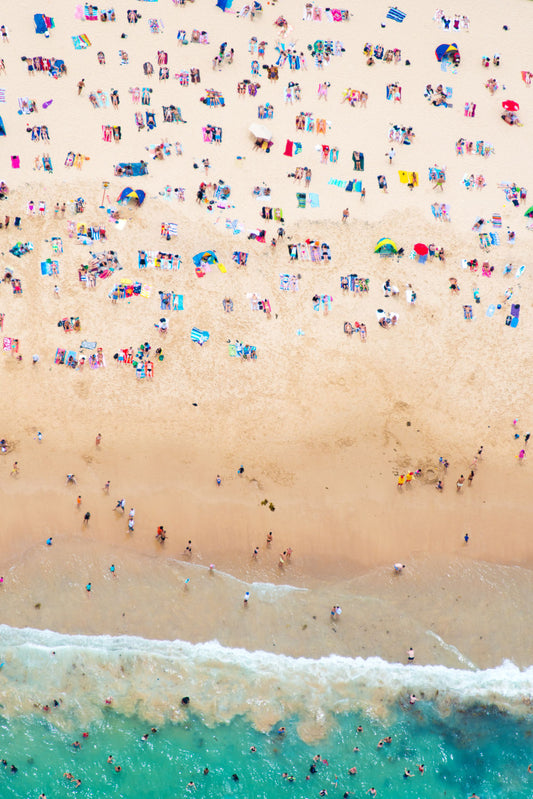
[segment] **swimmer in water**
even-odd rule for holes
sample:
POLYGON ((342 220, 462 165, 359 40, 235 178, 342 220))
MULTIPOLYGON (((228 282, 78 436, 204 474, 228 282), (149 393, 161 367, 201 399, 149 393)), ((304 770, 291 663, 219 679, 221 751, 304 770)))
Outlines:
POLYGON ((413 705, 418 701, 416 695, 412 694, 411 694, 409 698, 409 702, 412 706, 413 705))
POLYGON ((419 772, 422 774, 424 774, 424 764, 419 764, 418 767, 419 772))
POLYGON ((363 728, 362 726, 358 726, 356 730, 359 733, 363 732, 363 728))
POLYGON ((209 774, 209 770, 206 766, 203 771, 204 776, 205 775, 209 774))
POLYGON ((116 765, 115 768, 115 772, 119 773, 123 770, 122 769, 120 765, 116 765))
POLYGON ((405 770, 404 768, 404 778, 407 778, 415 776, 410 772, 410 770, 406 768, 405 770))
POLYGON ((368 793, 373 797, 375 797, 377 794, 377 792, 375 788, 373 787, 366 792, 368 793))
POLYGON ((113 762, 113 756, 111 755, 109 755, 107 759, 107 763, 110 764, 114 763, 113 762))
POLYGON ((257 751, 255 746, 252 745, 250 748, 250 752, 256 753, 255 752, 257 751))
POLYGON ((350 775, 354 775, 357 774, 357 768, 354 766, 353 766, 347 770, 350 775))

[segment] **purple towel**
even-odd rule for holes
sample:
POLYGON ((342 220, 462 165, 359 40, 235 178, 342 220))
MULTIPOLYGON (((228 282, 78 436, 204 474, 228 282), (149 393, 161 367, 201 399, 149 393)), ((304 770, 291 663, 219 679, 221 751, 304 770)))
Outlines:
POLYGON ((517 318, 519 317, 520 309, 520 304, 512 304, 510 313, 511 317, 517 318))

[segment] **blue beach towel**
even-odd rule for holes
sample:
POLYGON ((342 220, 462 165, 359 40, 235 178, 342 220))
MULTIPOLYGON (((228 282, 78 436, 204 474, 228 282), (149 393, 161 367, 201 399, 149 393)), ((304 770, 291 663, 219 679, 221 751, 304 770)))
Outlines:
POLYGON ((201 346, 207 341, 209 340, 209 333, 206 331, 201 331, 198 327, 193 327, 191 331, 191 340, 197 343, 201 346))
POLYGON ((309 199, 310 207, 315 208, 321 207, 320 206, 319 199, 319 195, 315 193, 309 193, 309 199))
POLYGON ((397 8, 392 6, 387 13, 386 18, 401 23, 406 18, 406 14, 397 8))

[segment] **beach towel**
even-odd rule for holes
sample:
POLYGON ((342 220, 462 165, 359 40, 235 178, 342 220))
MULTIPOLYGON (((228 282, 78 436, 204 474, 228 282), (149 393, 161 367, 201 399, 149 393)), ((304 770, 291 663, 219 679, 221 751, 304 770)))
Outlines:
POLYGON ((183 295, 172 293, 172 310, 181 311, 184 309, 183 300, 183 295))
POLYGON ((306 193, 298 192, 297 191, 296 195, 298 206, 298 208, 305 208, 306 206, 306 193))
POLYGON ((319 195, 316 193, 309 193, 309 199, 310 207, 315 208, 316 208, 320 207, 319 200, 319 195))
POLYGON ((391 7, 387 13, 385 18, 401 23, 406 18, 406 14, 397 8, 391 7))
MULTIPOLYGON (((16 156, 11 156, 11 162, 12 168, 16 169, 20 168, 20 158, 17 154, 16 156)), ((0 117, 0 123, 3 128, 3 124, 0 117)), ((4 130, 4 134, 5 136, 5 132, 4 130)))
POLYGON ((473 318, 473 311, 472 306, 468 305, 464 305, 463 308, 464 318, 467 320, 472 320, 473 318))
POLYGON ((291 140, 287 139, 285 148, 284 153, 284 155, 292 157, 293 155, 293 144, 294 144, 291 140))
POLYGON ((232 357, 236 357, 237 355, 237 349, 235 344, 229 344, 229 355, 232 357))
POLYGON ((201 346, 209 340, 209 333, 206 331, 201 331, 198 327, 193 327, 191 331, 191 340, 197 343, 201 346))
POLYGON ((493 317, 493 316, 495 312, 495 306, 496 305, 492 304, 487 308, 486 315, 486 316, 490 318, 493 317))
POLYGON ((54 363, 60 365, 65 363, 66 353, 65 349, 57 348, 54 363))

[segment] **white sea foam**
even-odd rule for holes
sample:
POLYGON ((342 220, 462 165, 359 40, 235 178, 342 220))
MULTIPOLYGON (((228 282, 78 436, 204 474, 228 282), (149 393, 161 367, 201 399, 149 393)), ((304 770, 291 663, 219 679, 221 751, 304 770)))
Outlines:
POLYGON ((335 714, 355 710, 380 713, 412 692, 433 702, 445 713, 454 707, 467 707, 472 704, 498 707, 507 711, 526 712, 533 700, 533 667, 522 670, 509 661, 488 670, 449 669, 443 666, 424 666, 389 663, 377 657, 365 659, 330 655, 316 659, 291 657, 266 652, 224 647, 216 641, 194 644, 182 641, 162 641, 131 637, 68 635, 26 628, 18 629, 0 625, 1 659, 5 662, 0 672, 4 715, 33 711, 34 705, 62 698, 64 720, 93 719, 105 711, 104 699, 110 694, 115 709, 126 714, 137 714, 149 720, 180 720, 191 710, 209 724, 227 722, 237 715, 245 715, 258 729, 267 730, 284 718, 298 715, 303 725, 313 723, 325 728, 335 714), (186 694, 192 701, 186 708, 180 703, 186 694))

